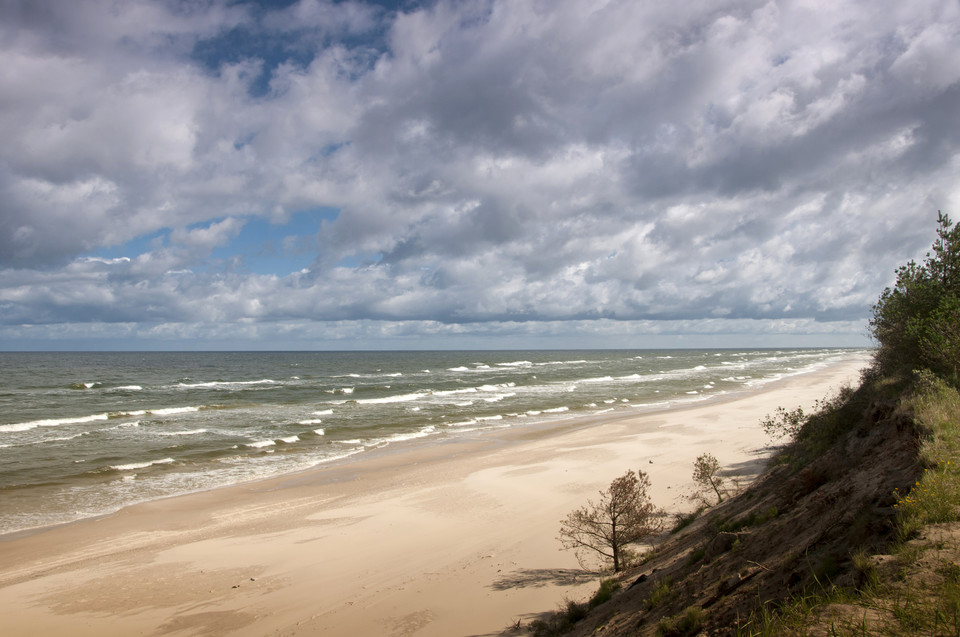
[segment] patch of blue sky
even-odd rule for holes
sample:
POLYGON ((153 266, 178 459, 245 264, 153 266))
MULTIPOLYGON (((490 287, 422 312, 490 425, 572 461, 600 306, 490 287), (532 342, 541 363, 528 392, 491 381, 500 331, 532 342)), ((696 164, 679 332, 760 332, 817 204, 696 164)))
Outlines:
POLYGON ((103 246, 81 256, 108 259, 128 258, 132 259, 140 255, 154 250, 166 244, 169 229, 163 229, 152 233, 140 236, 119 245, 103 246))
MULTIPOLYGON (((265 218, 248 217, 238 234, 225 244, 215 248, 203 264, 190 268, 196 270, 221 269, 225 266, 257 274, 272 274, 283 276, 309 268, 315 259, 317 252, 317 236, 323 221, 334 221, 339 214, 339 209, 322 207, 290 214, 285 223, 274 223, 265 218)), ((135 258, 140 255, 170 246, 172 228, 166 228, 136 238, 119 245, 103 246, 82 256, 102 259, 135 258)), ((187 231, 207 228, 223 219, 218 219, 189 226, 187 231)))
POLYGON ((339 210, 332 208, 319 208, 291 214, 285 223, 274 223, 264 218, 248 218, 238 235, 227 244, 216 248, 210 257, 217 262, 236 262, 239 256, 241 270, 259 274, 271 274, 282 276, 308 268, 317 256, 317 235, 323 220, 332 221, 338 216, 339 210))
MULTIPOLYGON (((261 72, 247 89, 253 97, 261 97, 270 93, 270 83, 276 68, 285 64, 306 68, 321 50, 335 43, 340 44, 355 52, 363 50, 371 68, 379 54, 386 51, 388 22, 384 21, 366 31, 337 33, 322 26, 283 30, 271 29, 266 26, 265 16, 288 8, 297 2, 289 0, 241 0, 232 4, 246 7, 253 20, 196 42, 191 53, 191 58, 216 74, 224 64, 233 64, 248 60, 258 60, 262 62, 261 72)), ((387 15, 403 11, 410 11, 427 4, 418 0, 383 0, 363 3, 378 8, 387 15)))

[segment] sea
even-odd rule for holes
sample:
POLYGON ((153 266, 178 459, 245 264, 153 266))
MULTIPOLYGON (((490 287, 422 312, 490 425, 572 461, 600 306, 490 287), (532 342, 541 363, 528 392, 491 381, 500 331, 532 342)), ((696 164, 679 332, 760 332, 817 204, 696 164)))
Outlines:
POLYGON ((0 353, 0 535, 108 514, 135 503, 287 474, 414 444, 429 444, 583 416, 616 417, 693 403, 753 389, 788 376, 806 373, 845 359, 867 354, 868 350, 831 349, 727 350, 396 351, 376 352, 214 352, 0 353))

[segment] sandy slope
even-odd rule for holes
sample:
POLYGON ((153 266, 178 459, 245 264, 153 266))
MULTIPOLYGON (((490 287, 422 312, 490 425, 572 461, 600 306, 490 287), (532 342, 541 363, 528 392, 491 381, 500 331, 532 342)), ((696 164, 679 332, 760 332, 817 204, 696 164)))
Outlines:
POLYGON ((575 420, 543 428, 510 430, 480 439, 420 446, 282 478, 135 506, 115 515, 0 541, 0 615, 5 635, 393 635, 444 636, 496 634, 518 619, 555 608, 565 596, 582 597, 595 590, 597 580, 579 573, 574 555, 560 551, 556 536, 560 519, 630 467, 650 473, 656 502, 670 510, 688 506, 681 496, 689 490, 693 458, 708 450, 725 466, 749 474, 757 468, 767 442, 757 423, 778 406, 808 406, 845 382, 855 383, 865 359, 853 358, 835 366, 768 385, 763 390, 721 402, 604 422, 575 420))

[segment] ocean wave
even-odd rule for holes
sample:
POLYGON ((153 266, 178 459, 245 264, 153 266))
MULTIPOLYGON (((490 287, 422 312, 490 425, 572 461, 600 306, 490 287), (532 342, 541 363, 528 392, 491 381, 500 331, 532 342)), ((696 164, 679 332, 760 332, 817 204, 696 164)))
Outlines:
POLYGON ((437 431, 435 426, 426 426, 414 432, 399 433, 374 441, 374 444, 378 444, 402 442, 427 437, 436 433, 437 431))
POLYGON ((556 366, 561 365, 584 364, 588 362, 588 361, 584 359, 580 359, 576 360, 560 361, 555 361, 539 362, 534 365, 538 366, 556 366))
POLYGON ((579 380, 575 382, 590 383, 596 383, 613 382, 614 378, 611 376, 602 376, 604 377, 585 378, 579 380))
POLYGON ((150 466, 159 465, 171 464, 176 461, 172 458, 164 458, 164 459, 152 461, 109 466, 108 469, 116 471, 128 471, 142 469, 150 467, 150 466))
POLYGON ((69 386, 70 389, 79 390, 86 390, 91 389, 98 388, 102 387, 102 383, 98 381, 92 382, 78 382, 70 383, 69 386))
POLYGON ((262 385, 273 385, 280 382, 272 379, 262 379, 253 381, 213 381, 197 383, 185 383, 181 381, 178 385, 179 388, 184 389, 211 388, 221 388, 238 387, 262 385))
POLYGON ((139 416, 143 416, 147 414, 147 410, 134 410, 132 411, 125 411, 111 412, 108 414, 110 419, 117 419, 122 418, 139 416))
POLYGON ((308 419, 304 420, 298 421, 298 425, 308 426, 323 423, 322 419, 308 419))
POLYGON ((208 433, 208 429, 197 429, 195 430, 187 430, 168 432, 158 432, 157 435, 166 437, 183 436, 188 436, 201 434, 208 433))
POLYGON ((176 407, 155 409, 147 410, 147 413, 154 415, 173 415, 196 412, 200 411, 200 407, 189 406, 185 407, 176 407))
POLYGON ((472 388, 467 388, 451 390, 441 390, 430 392, 436 396, 444 396, 461 394, 470 393, 476 393, 480 390, 477 388, 470 387, 472 388))
POLYGON ((300 441, 300 437, 297 435, 288 436, 279 438, 278 440, 287 444, 292 444, 300 441))
POLYGON ((325 409, 327 410, 320 410, 314 411, 313 410, 312 415, 322 416, 323 415, 332 415, 334 410, 330 409, 325 409))
POLYGON ((125 385, 123 386, 119 386, 111 388, 110 387, 110 391, 142 391, 143 387, 140 385, 125 385))
POLYGON ((484 398, 484 402, 490 403, 499 402, 507 398, 517 396, 516 392, 510 392, 508 393, 498 394, 494 396, 490 397, 484 398))
POLYGON ((249 443, 245 443, 244 446, 251 448, 263 448, 277 445, 273 439, 268 439, 266 440, 262 440, 249 443))
POLYGON ((104 413, 87 416, 69 418, 51 419, 47 419, 18 423, 4 425, 0 425, 0 432, 16 432, 25 431, 41 427, 56 427, 66 425, 81 424, 99 421, 105 421, 109 419, 109 414, 104 413))
POLYGON ((378 398, 364 399, 360 399, 354 400, 358 404, 383 404, 403 402, 408 402, 421 399, 430 395, 428 393, 420 392, 413 393, 396 395, 378 398))

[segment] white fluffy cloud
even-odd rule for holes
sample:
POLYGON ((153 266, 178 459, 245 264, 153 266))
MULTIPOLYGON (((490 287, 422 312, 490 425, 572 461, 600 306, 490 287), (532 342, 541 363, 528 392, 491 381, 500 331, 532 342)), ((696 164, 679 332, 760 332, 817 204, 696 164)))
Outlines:
POLYGON ((242 339, 303 333, 305 347, 355 325, 358 338, 391 339, 392 325, 429 339, 465 336, 436 326, 471 326, 470 339, 515 334, 514 325, 566 325, 567 346, 587 342, 604 321, 653 334, 693 331, 723 339, 720 324, 759 335, 837 334, 848 343, 898 264, 922 254, 931 241, 937 209, 953 214, 960 202, 960 63, 960 8, 949 0, 820 2, 731 0, 670 5, 626 1, 440 0, 391 11, 373 3, 302 0, 280 10, 255 3, 86 0, 77 3, 7 2, 0 9, 0 322, 8 334, 96 334, 101 323, 127 324, 130 339, 179 334, 193 342, 235 332, 242 339), (265 272, 249 267, 257 255, 236 245, 255 218, 281 227, 318 209, 335 210, 306 230, 294 225, 279 244, 313 251, 312 264, 265 272))

